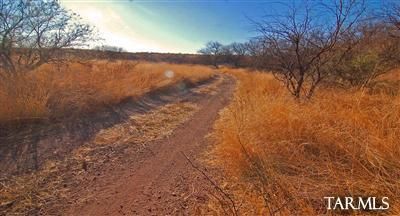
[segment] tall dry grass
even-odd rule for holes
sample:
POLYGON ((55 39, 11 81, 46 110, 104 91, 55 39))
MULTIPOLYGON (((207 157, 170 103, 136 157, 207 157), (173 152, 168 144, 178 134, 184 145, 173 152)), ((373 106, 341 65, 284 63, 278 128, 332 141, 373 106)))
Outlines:
MULTIPOLYGON (((238 80, 238 86, 233 101, 222 113, 215 125, 214 137, 216 144, 212 151, 213 159, 212 164, 225 170, 228 177, 226 184, 233 191, 241 213, 247 215, 299 215, 334 214, 338 212, 326 212, 326 196, 364 196, 389 197, 390 211, 385 213, 400 215, 400 96, 393 96, 385 94, 369 94, 365 92, 345 91, 334 89, 320 89, 311 101, 296 102, 271 75, 263 73, 250 73, 236 70, 231 72, 238 80)), ((356 214, 366 214, 366 212, 346 212, 356 214)))
POLYGON ((66 117, 84 112, 92 112, 105 106, 119 103, 123 100, 130 97, 138 97, 155 89, 176 84, 183 81, 194 83, 210 78, 213 74, 212 69, 204 66, 182 65, 163 63, 156 63, 120 61, 111 62, 107 61, 90 61, 92 62, 80 63, 76 62, 59 65, 45 65, 28 74, 18 75, 11 78, 4 79, 0 79, 0 123, 19 120, 57 118, 62 117, 66 117))

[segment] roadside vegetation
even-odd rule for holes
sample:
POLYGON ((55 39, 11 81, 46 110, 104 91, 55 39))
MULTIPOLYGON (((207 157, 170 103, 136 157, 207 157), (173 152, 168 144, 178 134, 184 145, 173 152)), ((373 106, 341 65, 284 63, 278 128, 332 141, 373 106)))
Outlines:
MULTIPOLYGON (((372 93, 355 89, 339 90, 335 88, 324 88, 317 92, 311 102, 297 102, 283 85, 270 74, 240 70, 225 69, 230 74, 238 79, 238 86, 231 104, 223 110, 219 119, 216 123, 213 138, 215 145, 211 151, 211 164, 225 171, 226 179, 222 184, 227 191, 232 192, 232 198, 236 201, 237 211, 240 215, 314 215, 326 213, 326 201, 322 197, 333 196, 339 197, 350 196, 373 196, 377 197, 388 196, 390 201, 390 215, 400 215, 399 197, 400 189, 400 145, 400 96, 383 91, 372 93)), ((224 207, 233 213, 232 205, 228 202, 224 207)), ((389 75, 392 80, 399 74, 397 70, 389 75)), ((214 206, 222 207, 215 199, 214 206)))
POLYGON ((394 69, 398 68, 400 61, 399 55, 400 51, 400 5, 395 2, 381 4, 381 8, 368 8, 364 1, 346 0, 333 0, 328 2, 320 1, 311 2, 304 1, 287 5, 284 12, 256 20, 251 20, 258 35, 247 42, 224 45, 216 41, 207 42, 204 47, 198 51, 209 63, 217 68, 220 65, 251 68, 271 72, 277 80, 283 83, 288 91, 297 99, 304 98, 310 99, 322 84, 327 84, 341 88, 368 88, 374 85, 375 81, 380 77, 394 69))
MULTIPOLYGON (((326 197, 389 197, 390 207, 384 214, 400 215, 399 195, 400 191, 400 95, 399 62, 400 47, 399 26, 400 20, 398 3, 385 5, 379 10, 368 8, 361 1, 340 0, 327 3, 320 2, 288 7, 287 13, 273 19, 254 21, 259 36, 243 45, 248 48, 238 64, 247 64, 250 69, 220 69, 238 79, 236 93, 231 103, 221 114, 220 119, 216 122, 213 137, 215 144, 210 152, 210 164, 226 172, 222 188, 227 191, 222 200, 215 199, 211 204, 216 211, 237 215, 311 215, 345 213, 340 211, 328 211, 326 197), (323 26, 317 15, 323 11, 323 26)), ((231 45, 225 46, 217 42, 207 43, 201 53, 208 51, 208 56, 214 56, 211 66, 219 59, 222 65, 239 65, 228 56, 240 57, 232 51, 231 45), (221 51, 216 53, 215 46, 221 51)), ((373 212, 359 211, 346 211, 345 214, 365 214, 373 212)))
POLYGON ((29 73, 12 76, 6 79, 0 79, 0 119, 0 123, 24 121, 29 120, 38 120, 68 118, 84 113, 93 112, 107 106, 115 105, 128 98, 141 96, 156 89, 178 84, 187 84, 200 82, 210 78, 213 74, 213 70, 207 66, 180 65, 164 63, 157 63, 122 61, 108 62, 110 61, 90 61, 86 62, 75 62, 59 64, 46 64, 29 73))
MULTIPOLYGON (((313 1, 287 8, 287 14, 281 14, 273 20, 252 20, 258 35, 247 42, 224 45, 216 41, 208 42, 198 55, 164 54, 176 62, 188 61, 211 65, 226 75, 221 80, 233 76, 237 81, 237 89, 229 106, 224 109, 215 124, 212 136, 213 143, 207 160, 212 167, 223 171, 222 185, 213 184, 225 198, 211 197, 208 207, 216 214, 251 215, 312 215, 341 213, 362 214, 371 212, 327 212, 325 197, 389 197, 390 207, 386 214, 400 215, 400 70, 400 5, 394 2, 377 9, 366 8, 362 1, 350 0, 333 0, 328 3, 313 1)), ((80 22, 80 18, 60 7, 57 1, 19 0, 14 2, 0 1, 0 51, 0 126, 20 125, 35 121, 55 122, 75 118, 143 96, 147 93, 174 86, 184 89, 189 85, 207 80, 215 75, 214 68, 202 65, 159 63, 133 60, 122 48, 99 46, 97 51, 80 51, 74 48, 81 48, 95 37, 94 29, 80 22), (78 59, 70 56, 67 51, 98 54, 101 58, 78 59)), ((190 117, 182 112, 194 113, 197 107, 187 104, 172 106, 174 112, 154 112, 134 122, 136 127, 157 120, 157 126, 164 125, 170 116, 181 117, 179 121, 171 121, 170 127, 160 127, 148 134, 148 141, 168 135, 184 120, 190 117), (169 133, 162 136, 161 129, 169 133)), ((14 189, 3 187, 1 208, 12 206, 16 199, 22 200, 23 205, 15 207, 17 212, 23 211, 24 206, 30 206, 31 197, 26 198, 24 194, 40 194, 34 189, 43 183, 46 194, 48 182, 25 176, 20 181, 31 187, 14 189)), ((97 141, 113 146, 119 140, 121 131, 134 130, 135 139, 145 138, 142 132, 149 129, 137 129, 125 124, 104 131, 97 141)), ((48 172, 60 176, 69 168, 61 161, 59 165, 61 172, 48 172)), ((86 169, 86 161, 74 160, 73 164, 80 169, 86 169)), ((31 207, 38 210, 42 204, 38 202, 31 207)), ((10 146, 17 146, 21 143, 5 143, 10 146)), ((90 159, 96 162, 102 155, 90 159)))
POLYGON ((141 62, 138 66, 136 61, 115 61, 114 54, 120 53, 124 49, 107 46, 100 47, 94 54, 101 54, 106 51, 107 60, 99 61, 95 59, 89 62, 84 51, 79 55, 79 50, 74 52, 73 48, 87 48, 89 41, 99 41, 96 30, 84 22, 79 15, 62 7, 58 1, 28 0, 19 0, 15 1, 0 1, 0 123, 15 121, 48 119, 69 117, 79 113, 91 112, 104 106, 112 105, 120 102, 128 97, 136 97, 152 90, 186 80, 190 82, 196 82, 211 76, 211 70, 205 67, 189 66, 180 66, 169 64, 153 64, 141 62))

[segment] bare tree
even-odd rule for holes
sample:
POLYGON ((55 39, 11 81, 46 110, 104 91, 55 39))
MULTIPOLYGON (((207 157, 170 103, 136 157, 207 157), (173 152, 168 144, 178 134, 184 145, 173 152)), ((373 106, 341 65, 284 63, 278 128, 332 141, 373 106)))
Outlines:
POLYGON ((325 3, 320 2, 316 5, 311 6, 307 5, 301 9, 297 7, 289 7, 289 11, 287 15, 272 21, 268 20, 256 23, 257 29, 261 35, 260 40, 265 41, 267 50, 274 59, 275 77, 284 83, 289 91, 298 99, 303 95, 309 98, 313 95, 315 89, 320 82, 329 72, 326 67, 333 55, 337 55, 337 46, 342 38, 351 33, 352 28, 359 20, 364 11, 364 7, 361 2, 354 0, 334 0, 333 2, 325 3), (323 11, 325 20, 317 19, 317 15, 323 11))
POLYGON ((382 14, 386 22, 390 24, 399 30, 400 30, 400 5, 398 2, 394 1, 390 2, 387 2, 387 3, 383 5, 383 14, 382 14))
POLYGON ((100 45, 102 46, 98 46, 94 47, 95 50, 102 51, 120 52, 126 52, 126 50, 124 48, 116 46, 108 45, 100 45))
POLYGON ((235 42, 228 45, 224 46, 224 55, 227 59, 228 62, 233 64, 236 68, 237 67, 241 66, 241 62, 247 54, 247 48, 245 44, 235 42))
POLYGON ((244 44, 245 46, 247 55, 250 57, 250 66, 254 68, 261 69, 268 69, 266 70, 272 69, 267 66, 271 65, 269 61, 273 60, 271 59, 273 58, 269 58, 265 44, 260 38, 255 38, 250 40, 244 44))
POLYGON ((92 38, 93 29, 88 25, 82 23, 79 16, 61 7, 57 0, 0 0, 0 70, 6 74, 14 74, 17 72, 23 72, 30 71, 45 63, 56 61, 60 60, 62 55, 60 51, 62 48, 81 47, 92 38))
POLYGON ((110 60, 115 60, 119 58, 121 58, 123 52, 127 52, 126 51, 124 48, 116 46, 108 45, 102 45, 94 47, 94 50, 101 51, 96 54, 99 56, 101 56, 101 58, 106 58, 110 60))
POLYGON ((211 64, 218 68, 218 64, 219 64, 223 54, 223 48, 224 46, 220 43, 216 41, 210 41, 209 43, 208 41, 204 48, 201 49, 197 52, 204 55, 207 57, 211 64))

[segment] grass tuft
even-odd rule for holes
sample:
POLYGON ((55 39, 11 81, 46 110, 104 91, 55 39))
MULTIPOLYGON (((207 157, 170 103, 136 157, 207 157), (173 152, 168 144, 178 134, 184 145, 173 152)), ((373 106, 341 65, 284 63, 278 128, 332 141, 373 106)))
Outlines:
POLYGON ((400 96, 389 94, 369 94, 364 91, 328 89, 320 88, 312 101, 296 101, 287 93, 285 88, 269 74, 236 70, 231 72, 238 80, 238 86, 233 101, 222 113, 215 125, 214 137, 216 144, 212 151, 213 157, 212 164, 225 170, 229 177, 228 183, 233 189, 236 199, 242 202, 241 212, 247 214, 305 214, 312 215, 326 213, 325 196, 364 196, 389 197, 390 205, 390 214, 400 214, 400 144, 400 96))
POLYGON ((159 88, 176 84, 183 81, 191 83, 199 82, 210 78, 213 74, 212 69, 204 66, 182 65, 163 63, 157 63, 120 61, 111 62, 107 61, 92 61, 84 63, 74 62, 61 65, 55 65, 47 64, 28 74, 18 75, 11 78, 0 80, 0 123, 5 122, 38 119, 46 119, 70 117, 82 113, 95 111, 105 106, 117 104, 129 97, 139 97, 144 94, 159 88))

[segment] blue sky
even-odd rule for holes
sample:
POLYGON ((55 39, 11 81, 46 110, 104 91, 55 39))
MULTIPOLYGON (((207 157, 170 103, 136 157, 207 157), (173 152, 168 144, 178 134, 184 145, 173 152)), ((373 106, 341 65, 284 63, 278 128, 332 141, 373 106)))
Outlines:
POLYGON ((119 46, 129 51, 134 52, 142 51, 155 52, 194 53, 208 41, 215 40, 225 44, 236 41, 241 43, 256 35, 248 18, 259 19, 265 15, 279 14, 284 8, 281 2, 288 3, 284 0, 243 1, 233 0, 199 0, 195 1, 183 0, 114 0, 61 0, 61 4, 67 8, 81 15, 84 20, 97 27, 99 34, 104 40, 104 44, 119 46))

